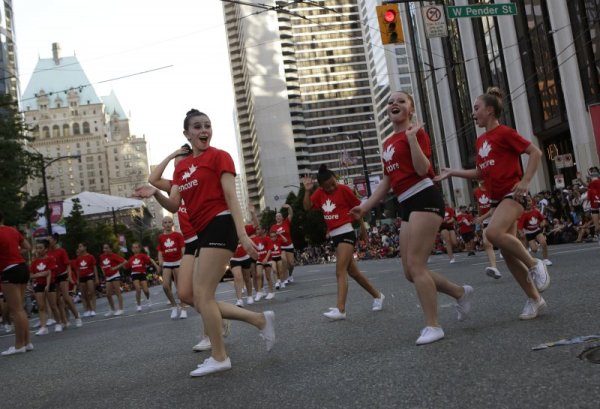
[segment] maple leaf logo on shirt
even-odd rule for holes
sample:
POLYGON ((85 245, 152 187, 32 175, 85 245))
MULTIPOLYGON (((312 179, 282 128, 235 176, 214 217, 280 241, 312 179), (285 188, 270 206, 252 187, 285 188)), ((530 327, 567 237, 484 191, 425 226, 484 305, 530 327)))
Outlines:
POLYGON ((490 201, 490 199, 484 194, 482 194, 479 199, 479 203, 483 205, 487 205, 490 201))
POLYGON ((486 158, 489 154, 491 151, 491 145, 487 142, 489 141, 484 141, 483 145, 482 146, 479 150, 478 153, 481 158, 486 158))
POLYGON ((393 146, 391 145, 389 145, 387 149, 382 153, 382 156, 383 158, 386 162, 391 160, 395 151, 393 146))
POLYGON ((169 248, 170 247, 174 246, 175 243, 169 238, 164 242, 165 247, 169 248))
POLYGON ((530 224, 532 225, 536 225, 538 223, 538 219, 536 217, 532 217, 530 220, 530 224))
POLYGON ((257 248, 260 252, 261 251, 264 249, 264 245, 261 243, 260 242, 257 246, 257 248))
POLYGON ((449 216, 449 212, 445 212, 445 216, 443 217, 448 218, 449 216))
POLYGON ((197 169, 197 167, 196 166, 192 164, 188 170, 182 175, 182 179, 186 180, 190 178, 197 169))
POLYGON ((279 248, 279 246, 278 245, 274 245, 273 248, 276 252, 279 248))
POLYGON ((327 200, 322 206, 323 211, 329 213, 333 212, 333 211, 336 207, 336 205, 329 199, 327 199, 327 200))
POLYGON ((107 266, 110 265, 110 260, 108 259, 104 259, 103 262, 103 264, 107 266))
POLYGON ((139 265, 141 263, 140 259, 136 258, 137 259, 134 259, 132 264, 135 265, 139 265))
POLYGON ((83 268, 87 267, 87 262, 84 260, 83 259, 80 263, 80 267, 83 268))
POLYGON ((44 271, 46 269, 46 265, 43 263, 39 263, 37 267, 38 271, 44 271))

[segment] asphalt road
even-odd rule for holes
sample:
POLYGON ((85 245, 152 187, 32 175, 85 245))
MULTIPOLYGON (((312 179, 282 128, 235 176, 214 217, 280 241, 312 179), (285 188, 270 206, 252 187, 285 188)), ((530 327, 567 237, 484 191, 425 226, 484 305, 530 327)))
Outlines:
MULTIPOLYGON (((275 299, 254 304, 251 310, 275 310, 278 342, 271 353, 267 353, 255 327, 235 322, 226 344, 234 369, 202 378, 190 378, 188 373, 209 356, 208 352, 194 353, 190 349, 199 339, 201 320, 195 312, 186 320, 172 320, 161 287, 151 288, 154 305, 140 313, 134 313, 132 292, 126 295, 126 315, 104 319, 106 300, 98 300, 98 317, 84 319, 84 327, 34 338, 35 351, 20 355, 0 358, 0 408, 307 408, 600 408, 600 365, 577 358, 582 351, 600 342, 590 342, 532 351, 532 347, 542 343, 583 335, 600 334, 600 247, 596 244, 572 244, 551 247, 551 286, 544 294, 549 309, 538 319, 524 322, 517 319, 526 299, 500 261, 503 278, 495 281, 483 273, 486 263, 483 252, 474 257, 458 254, 456 264, 450 265, 445 255, 431 257, 430 267, 457 282, 471 284, 475 289, 472 317, 466 322, 457 322, 453 299, 441 295, 438 300, 440 321, 447 338, 434 344, 418 347, 414 343, 424 323, 413 286, 404 279, 398 259, 359 262, 360 267, 387 297, 382 312, 371 312, 371 296, 351 282, 346 321, 330 322, 321 314, 335 304, 336 286, 334 264, 297 267, 295 283, 277 294, 275 299)), ((218 298, 234 303, 232 283, 222 283, 218 291, 218 298)), ((13 344, 13 335, 0 335, 1 351, 13 344)))

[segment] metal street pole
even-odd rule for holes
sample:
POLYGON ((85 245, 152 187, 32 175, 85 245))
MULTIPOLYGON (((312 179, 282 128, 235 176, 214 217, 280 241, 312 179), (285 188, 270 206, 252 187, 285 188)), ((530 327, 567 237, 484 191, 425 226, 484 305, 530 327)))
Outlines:
MULTIPOLYGON (((367 162, 362 136, 362 132, 360 130, 356 135, 359 142, 361 153, 363 169, 363 172, 365 180, 367 193, 367 197, 371 197, 372 193, 370 184, 370 180, 368 171, 367 162)), ((375 211, 371 208, 370 214, 370 218, 369 223, 374 226, 375 222, 375 211)))

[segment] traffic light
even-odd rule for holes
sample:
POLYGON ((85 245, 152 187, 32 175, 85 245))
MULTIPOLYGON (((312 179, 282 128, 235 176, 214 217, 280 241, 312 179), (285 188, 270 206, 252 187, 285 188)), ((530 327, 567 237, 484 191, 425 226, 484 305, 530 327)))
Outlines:
POLYGON ((400 44, 404 43, 404 38, 401 19, 397 4, 383 4, 385 5, 380 5, 376 8, 382 42, 383 45, 390 44, 400 44))

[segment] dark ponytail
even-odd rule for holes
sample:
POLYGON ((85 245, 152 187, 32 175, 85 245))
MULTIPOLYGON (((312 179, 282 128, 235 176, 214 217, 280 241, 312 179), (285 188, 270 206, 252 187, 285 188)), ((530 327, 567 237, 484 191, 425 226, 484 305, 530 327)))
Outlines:
POLYGON ((317 180, 319 184, 320 185, 321 185, 332 177, 336 177, 335 173, 328 169, 326 165, 322 164, 319 168, 317 176, 317 180))
POLYGON ((198 116, 206 116, 208 119, 208 115, 207 115, 200 111, 196 109, 192 108, 186 114, 183 125, 184 126, 184 130, 188 130, 189 126, 190 119, 193 117, 198 116))

